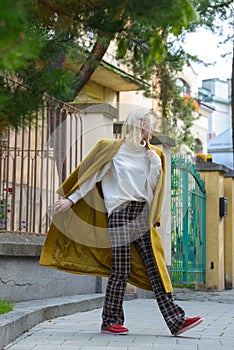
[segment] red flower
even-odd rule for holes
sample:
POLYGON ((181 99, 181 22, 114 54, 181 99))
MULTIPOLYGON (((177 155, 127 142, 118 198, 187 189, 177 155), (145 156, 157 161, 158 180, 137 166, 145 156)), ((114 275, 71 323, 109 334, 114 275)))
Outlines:
POLYGON ((8 188, 4 188, 5 191, 8 191, 9 194, 12 194, 13 192, 13 188, 9 187, 8 188))
POLYGON ((207 155, 201 153, 197 153, 196 156, 196 161, 199 162, 206 162, 207 160, 207 155))
POLYGON ((196 112, 200 111, 199 110, 200 105, 198 101, 194 98, 193 98, 189 95, 183 95, 183 99, 186 106, 189 105, 191 106, 193 111, 196 112))

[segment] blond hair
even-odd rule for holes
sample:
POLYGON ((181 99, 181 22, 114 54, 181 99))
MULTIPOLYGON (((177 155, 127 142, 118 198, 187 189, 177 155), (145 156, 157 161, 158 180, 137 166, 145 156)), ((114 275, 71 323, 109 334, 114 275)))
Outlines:
POLYGON ((154 127, 154 115, 152 111, 144 108, 137 108, 139 109, 132 110, 128 115, 128 116, 123 125, 122 132, 125 139, 130 142, 133 142, 136 146, 139 145, 142 140, 141 131, 141 125, 144 120, 149 117, 150 119, 150 130, 152 131, 154 127))

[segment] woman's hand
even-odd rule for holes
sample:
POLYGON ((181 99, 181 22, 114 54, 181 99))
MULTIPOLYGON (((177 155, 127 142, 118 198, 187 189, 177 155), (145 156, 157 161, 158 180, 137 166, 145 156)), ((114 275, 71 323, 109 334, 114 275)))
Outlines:
POLYGON ((157 153, 153 150, 147 150, 146 155, 146 156, 153 164, 157 165, 161 164, 161 160, 157 153))
POLYGON ((64 198, 66 199, 60 199, 55 202, 54 207, 54 211, 53 209, 54 215, 55 215, 62 212, 66 211, 66 210, 70 209, 70 207, 74 204, 70 199, 64 198))

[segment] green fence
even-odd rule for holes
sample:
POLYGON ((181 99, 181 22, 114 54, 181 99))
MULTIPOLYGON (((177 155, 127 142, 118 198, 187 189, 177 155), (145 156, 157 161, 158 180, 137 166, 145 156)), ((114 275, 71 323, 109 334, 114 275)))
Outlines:
POLYGON ((172 281, 174 285, 181 286, 195 286, 198 284, 204 284, 206 279, 205 270, 206 272, 206 200, 205 185, 193 163, 185 158, 177 157, 173 157, 171 167, 172 185, 171 189, 172 225, 172 281))

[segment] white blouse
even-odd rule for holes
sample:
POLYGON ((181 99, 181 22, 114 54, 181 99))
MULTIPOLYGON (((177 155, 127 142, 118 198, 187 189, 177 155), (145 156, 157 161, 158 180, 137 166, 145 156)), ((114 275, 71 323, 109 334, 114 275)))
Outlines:
POLYGON ((140 149, 134 150, 130 148, 124 143, 110 162, 109 162, 93 176, 81 184, 79 188, 68 197, 74 204, 83 197, 94 187, 97 182, 102 181, 102 189, 106 208, 109 215, 120 205, 127 201, 146 201, 150 204, 152 202, 155 188, 161 171, 161 159, 156 153, 152 158, 148 159, 146 155, 147 149, 143 145, 140 149))

